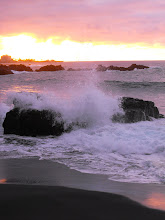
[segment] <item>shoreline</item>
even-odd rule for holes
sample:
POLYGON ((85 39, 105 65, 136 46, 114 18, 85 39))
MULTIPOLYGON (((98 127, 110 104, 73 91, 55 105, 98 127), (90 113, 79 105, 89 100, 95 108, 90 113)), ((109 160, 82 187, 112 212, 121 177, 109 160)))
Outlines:
POLYGON ((30 159, 0 159, 0 181, 4 185, 31 185, 38 187, 55 187, 53 186, 72 188, 83 190, 102 192, 117 194, 127 197, 130 199, 149 207, 162 210, 165 210, 165 186, 157 184, 146 184, 118 182, 113 181, 108 179, 107 175, 90 174, 82 173, 78 171, 71 169, 64 165, 59 163, 46 160, 40 160, 37 158, 32 158, 30 159))

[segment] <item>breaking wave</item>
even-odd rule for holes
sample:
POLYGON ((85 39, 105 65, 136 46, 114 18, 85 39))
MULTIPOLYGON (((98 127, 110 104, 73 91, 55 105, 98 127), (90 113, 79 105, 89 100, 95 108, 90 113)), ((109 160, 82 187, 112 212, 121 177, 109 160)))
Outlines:
POLYGON ((0 105, 0 121, 2 125, 6 112, 10 110, 14 105, 23 109, 30 108, 41 110, 45 109, 53 111, 57 111, 61 113, 66 123, 70 123, 78 120, 79 122, 88 121, 89 126, 86 128, 80 128, 69 133, 65 133, 59 137, 52 136, 39 138, 37 137, 24 137, 13 135, 3 135, 3 130, 1 126, 0 143, 0 158, 6 158, 35 157, 37 156, 41 159, 46 159, 59 162, 65 164, 69 167, 83 172, 104 174, 108 175, 111 180, 126 182, 161 183, 165 184, 165 159, 165 119, 161 119, 150 121, 128 124, 112 123, 111 118, 114 113, 122 111, 119 106, 119 97, 111 97, 107 95, 95 88, 91 87, 82 92, 66 98, 65 96, 62 98, 53 93, 41 94, 37 93, 23 92, 17 93, 13 92, 8 94, 6 99, 0 105))
POLYGON ((75 121, 80 122, 88 122, 89 125, 93 126, 98 125, 105 124, 109 123, 110 119, 115 112, 123 112, 119 107, 119 100, 116 98, 112 98, 106 95, 102 92, 96 89, 92 88, 87 90, 83 94, 75 95, 67 99, 62 99, 57 96, 53 93, 45 94, 31 93, 27 92, 13 93, 9 93, 6 102, 4 109, 5 112, 1 114, 1 118, 4 118, 5 113, 9 108, 7 105, 13 107, 13 106, 18 107, 21 109, 27 109, 48 110, 61 113, 63 118, 66 123, 71 123, 75 121))

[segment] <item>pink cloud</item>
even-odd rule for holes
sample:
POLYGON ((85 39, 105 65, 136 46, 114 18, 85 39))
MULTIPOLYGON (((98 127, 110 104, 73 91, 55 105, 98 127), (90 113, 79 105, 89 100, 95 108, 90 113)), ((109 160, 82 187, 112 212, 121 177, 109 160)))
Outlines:
POLYGON ((42 38, 52 36, 60 36, 63 38, 69 38, 78 41, 95 41, 119 43, 119 42, 128 43, 142 42, 149 43, 164 43, 165 28, 164 30, 165 22, 165 3, 161 0, 148 0, 144 1, 140 0, 96 0, 62 0, 58 1, 50 0, 30 0, 26 1, 18 0, 6 0, 1 3, 0 14, 0 35, 14 34, 18 34, 22 32, 28 32, 33 33, 42 38))

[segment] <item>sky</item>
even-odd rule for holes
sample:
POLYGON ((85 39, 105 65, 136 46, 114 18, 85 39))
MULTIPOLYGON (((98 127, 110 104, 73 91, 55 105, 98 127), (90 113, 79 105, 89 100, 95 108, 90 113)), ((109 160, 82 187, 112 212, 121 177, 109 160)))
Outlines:
POLYGON ((52 59, 68 61, 91 60, 165 60, 165 0, 73 0, 0 0, 0 56, 7 53, 16 59, 23 58, 21 59, 32 58, 37 60, 48 59, 52 59))

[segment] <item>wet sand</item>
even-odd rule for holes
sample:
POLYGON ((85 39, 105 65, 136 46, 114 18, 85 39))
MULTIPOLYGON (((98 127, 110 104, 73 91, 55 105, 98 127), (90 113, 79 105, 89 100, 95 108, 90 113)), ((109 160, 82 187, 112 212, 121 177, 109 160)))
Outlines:
POLYGON ((4 218, 17 219, 21 218, 28 219, 35 219, 40 216, 40 219, 46 219, 42 216, 47 216, 46 220, 54 216, 60 216, 56 219, 110 219, 110 215, 114 219, 165 219, 165 212, 150 209, 130 200, 137 201, 149 207, 165 210, 165 188, 163 185, 151 184, 143 184, 121 183, 108 180, 107 176, 101 175, 86 174, 70 169, 64 165, 46 160, 40 160, 36 159, 6 159, 0 160, 0 182, 2 183, 0 187, 0 193, 1 197, 0 204, 1 209, 0 214, 4 218), (131 199, 128 199, 120 195, 122 195, 131 199), (6 210, 11 210, 10 212, 6 210))

